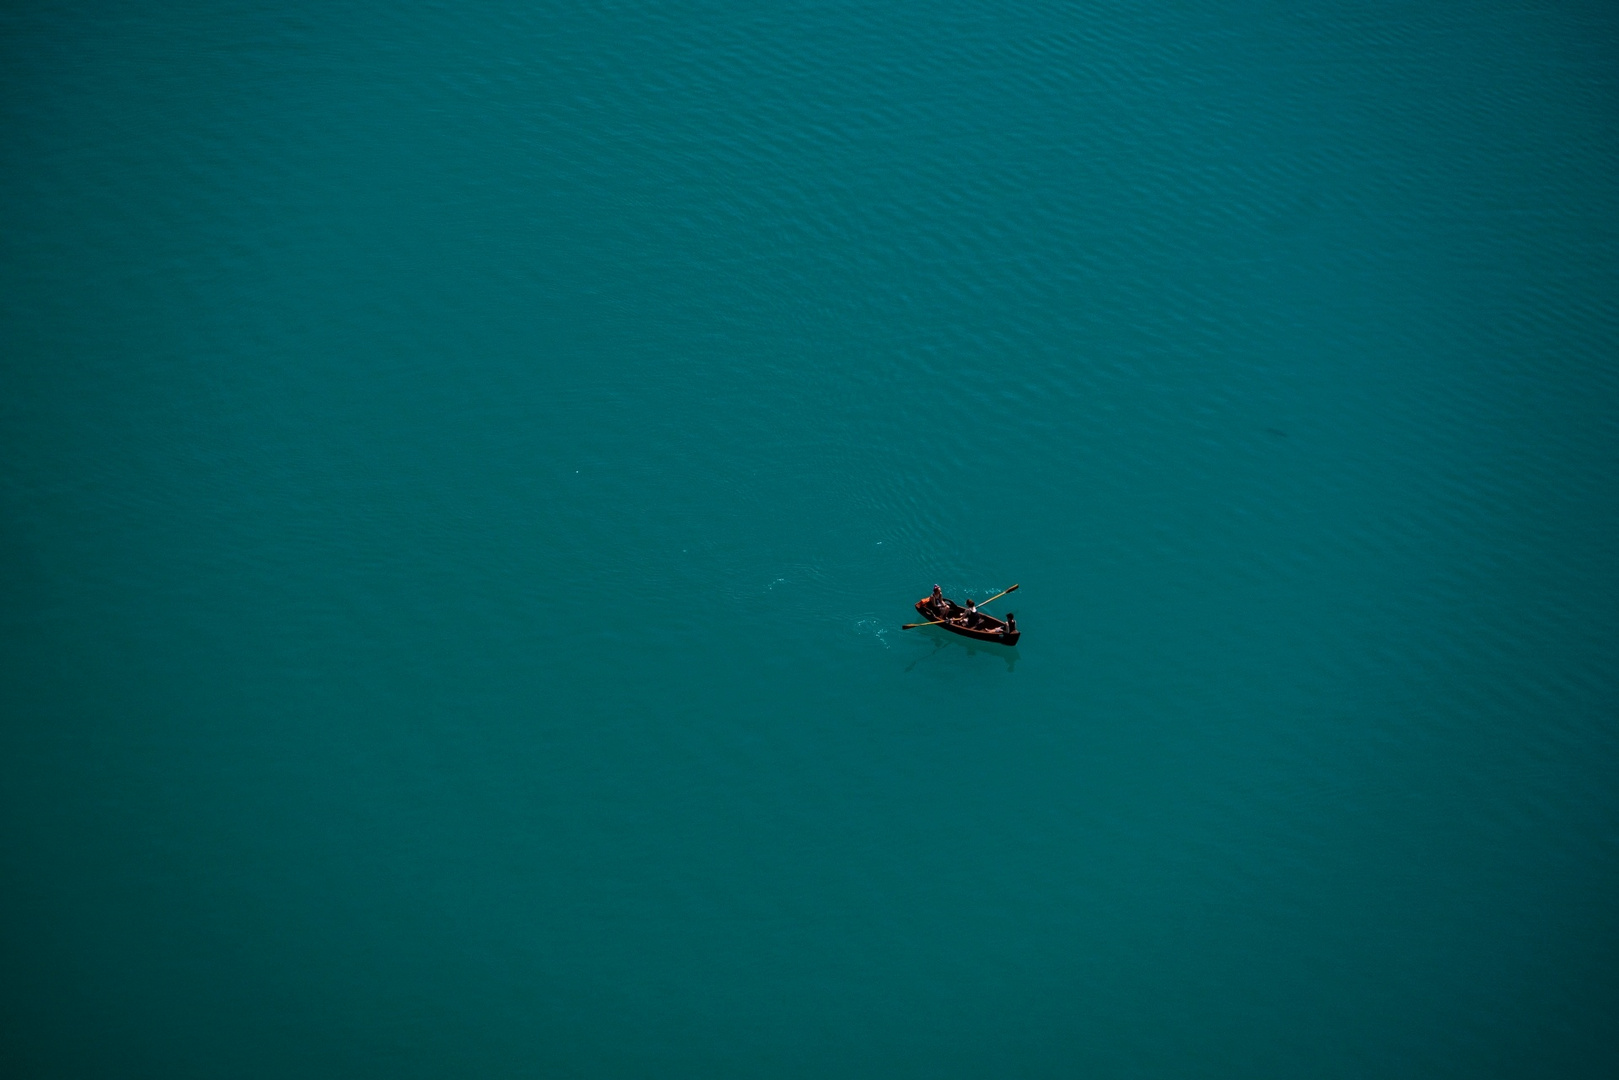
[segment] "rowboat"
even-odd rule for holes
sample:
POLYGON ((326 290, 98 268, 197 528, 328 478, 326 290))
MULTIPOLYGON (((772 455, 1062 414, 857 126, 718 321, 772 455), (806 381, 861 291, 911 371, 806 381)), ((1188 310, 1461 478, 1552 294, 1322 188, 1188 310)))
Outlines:
MULTIPOLYGON (((979 626, 976 630, 955 622, 947 621, 936 624, 951 632, 972 639, 1009 646, 1017 645, 1021 632, 1017 630, 1008 631, 1007 623, 981 612, 979 626)), ((915 609, 922 618, 931 622, 939 617, 932 605, 930 597, 925 597, 915 603, 915 609)), ((946 599, 949 617, 953 618, 965 612, 964 608, 946 599)))

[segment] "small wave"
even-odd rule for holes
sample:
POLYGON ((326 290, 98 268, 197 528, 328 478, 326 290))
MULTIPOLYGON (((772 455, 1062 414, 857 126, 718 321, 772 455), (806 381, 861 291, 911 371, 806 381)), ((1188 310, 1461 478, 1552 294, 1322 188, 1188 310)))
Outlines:
POLYGON ((854 625, 854 630, 857 635, 873 637, 882 644, 885 649, 893 647, 887 637, 891 633, 892 627, 875 617, 868 616, 858 619, 854 625))

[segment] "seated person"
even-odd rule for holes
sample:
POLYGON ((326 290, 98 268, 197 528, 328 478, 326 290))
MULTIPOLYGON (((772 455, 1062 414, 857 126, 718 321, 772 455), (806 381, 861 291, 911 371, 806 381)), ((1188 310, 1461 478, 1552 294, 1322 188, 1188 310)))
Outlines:
POLYGON ((951 605, 949 601, 943 597, 940 585, 934 584, 930 603, 937 618, 944 619, 949 617, 951 605))
POLYGON ((966 609, 962 618, 964 623, 967 627, 976 629, 982 625, 983 621, 982 615, 977 611, 975 601, 969 598, 966 602, 966 609))

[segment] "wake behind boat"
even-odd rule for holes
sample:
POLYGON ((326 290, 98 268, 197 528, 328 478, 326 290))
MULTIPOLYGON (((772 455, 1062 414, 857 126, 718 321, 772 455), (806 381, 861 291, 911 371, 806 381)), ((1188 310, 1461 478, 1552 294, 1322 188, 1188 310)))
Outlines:
MULTIPOLYGON (((953 633, 978 640, 1009 646, 1015 646, 1020 636, 1013 613, 1008 612, 1005 622, 981 612, 970 598, 964 607, 943 596, 939 586, 935 585, 932 595, 916 602, 915 609, 927 622, 905 624, 902 630, 929 625, 938 625, 953 633)), ((1018 589, 1019 585, 1015 584, 989 600, 996 599, 1018 589)))

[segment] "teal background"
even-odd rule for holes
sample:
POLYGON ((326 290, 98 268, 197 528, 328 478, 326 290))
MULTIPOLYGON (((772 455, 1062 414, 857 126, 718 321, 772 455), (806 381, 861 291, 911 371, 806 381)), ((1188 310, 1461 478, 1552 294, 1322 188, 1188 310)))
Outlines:
POLYGON ((1617 9, 1602 3, 1329 3, 301 4, 11 4, 0 18, 0 1043, 9 1077, 1604 1077, 1619 1074, 1619 667, 1619 122, 1617 9), (935 581, 960 600, 1020 582, 1016 651, 899 627, 935 581))

